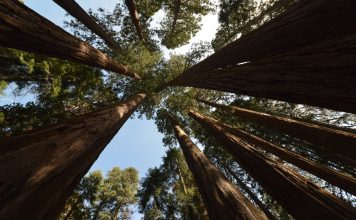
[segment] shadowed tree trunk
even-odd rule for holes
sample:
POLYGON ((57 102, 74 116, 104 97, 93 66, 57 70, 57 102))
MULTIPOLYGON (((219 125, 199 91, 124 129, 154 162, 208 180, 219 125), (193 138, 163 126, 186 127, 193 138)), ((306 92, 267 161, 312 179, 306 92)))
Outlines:
POLYGON ((226 110, 239 117, 248 119, 267 126, 278 131, 307 141, 327 149, 328 152, 342 155, 342 156, 356 161, 356 133, 353 133, 341 130, 334 126, 332 127, 327 127, 320 124, 315 124, 284 117, 277 116, 237 107, 223 105, 199 99, 198 101, 213 107, 226 110))
POLYGON ((264 140, 260 138, 245 131, 236 128, 232 128, 228 130, 235 136, 267 151, 268 152, 273 154, 281 159, 286 161, 308 172, 325 180, 331 184, 336 186, 355 195, 356 195, 356 179, 350 176, 344 174, 332 169, 321 165, 300 155, 285 149, 270 142, 264 140))
POLYGON ((273 56, 324 41, 338 39, 356 33, 354 26, 356 25, 356 2, 347 0, 342 0, 336 1, 332 4, 327 0, 316 0, 312 1, 306 0, 300 0, 290 8, 262 26, 220 50, 186 71, 184 75, 196 74, 201 75, 208 71, 235 65, 242 62, 259 60, 259 59, 273 56))
POLYGON ((230 127, 212 119, 190 110, 189 115, 192 117, 220 142, 222 147, 232 154, 234 158, 240 165, 244 169, 277 201, 296 219, 353 219, 356 213, 355 209, 328 192, 319 187, 298 174, 263 155, 250 145, 232 134, 230 127))
POLYGON ((59 27, 55 25, 18 1, 8 0, 1 0, 0 5, 0 46, 8 47, 42 54, 49 56, 68 60, 89 65, 95 67, 101 68, 123 74, 136 79, 140 77, 133 71, 109 58, 104 54, 83 41, 71 35, 59 27))
POLYGON ((96 34, 101 38, 111 47, 115 49, 119 48, 117 43, 112 37, 108 35, 104 29, 98 24, 94 21, 92 17, 90 17, 82 7, 73 0, 52 0, 56 3, 66 11, 72 16, 82 23, 93 32, 96 34))
POLYGON ((189 138, 187 134, 180 128, 177 121, 167 114, 167 116, 173 126, 177 138, 179 142, 188 165, 194 177, 196 183, 201 194, 211 220, 230 219, 267 219, 263 212, 253 205, 213 164, 205 156, 189 138))
POLYGON ((87 172, 103 150, 145 97, 145 94, 139 94, 126 101, 94 113, 90 113, 62 123, 45 128, 34 130, 18 136, 1 138, 0 143, 0 177, 1 181, 0 188, 0 219, 38 219, 49 220, 56 219, 64 206, 66 200, 71 194, 82 178, 87 172))
POLYGON ((328 0, 317 0, 313 1, 301 0, 288 10, 265 24, 260 28, 255 30, 227 46, 186 71, 168 84, 174 86, 187 86, 224 91, 297 103, 312 105, 331 109, 356 113, 356 97, 353 86, 356 82, 355 65, 356 53, 355 48, 356 22, 356 1, 340 0, 331 5, 328 0))
POLYGON ((356 44, 356 29, 355 34, 342 37, 332 41, 327 41, 319 43, 286 53, 256 61, 243 64, 234 65, 220 69, 217 69, 204 72, 184 73, 172 81, 167 85, 180 86, 186 86, 230 92, 252 96, 274 99, 288 102, 305 104, 342 111, 356 113, 356 94, 353 87, 356 83, 356 48, 352 46, 356 44))
POLYGON ((264 205, 256 195, 246 186, 236 174, 235 172, 231 170, 228 166, 224 164, 222 167, 228 175, 232 176, 233 178, 236 182, 238 186, 248 194, 253 201, 257 204, 270 220, 274 220, 275 218, 271 213, 268 208, 264 205))
POLYGON ((181 0, 174 0, 174 16, 172 24, 171 33, 173 35, 175 31, 176 27, 177 19, 178 21, 178 16, 180 12, 181 4, 182 3, 181 0))
POLYGON ((131 19, 134 25, 138 36, 140 40, 143 40, 143 37, 141 25, 138 12, 137 9, 136 4, 134 0, 125 0, 126 5, 129 11, 131 19))

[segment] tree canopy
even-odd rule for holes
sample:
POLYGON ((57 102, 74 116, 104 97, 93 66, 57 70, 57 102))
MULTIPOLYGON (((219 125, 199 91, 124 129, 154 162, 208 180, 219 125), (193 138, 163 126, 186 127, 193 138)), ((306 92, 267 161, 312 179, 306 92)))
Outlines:
MULTIPOLYGON (((234 116, 231 112, 199 103, 198 98, 221 104, 235 106, 273 115, 293 118, 303 121, 336 128, 355 134, 356 118, 354 114, 304 105, 219 91, 187 87, 167 86, 170 81, 211 54, 237 39, 247 35, 283 12, 298 1, 286 0, 257 1, 253 0, 223 0, 215 1, 203 0, 191 1, 187 0, 157 1, 142 0, 135 2, 141 34, 138 31, 127 4, 120 0, 112 10, 100 8, 96 10, 91 9, 87 12, 93 20, 102 27, 117 44, 118 48, 111 48, 98 36, 76 19, 67 19, 64 23, 64 27, 80 39, 88 43, 139 74, 142 80, 134 80, 113 72, 78 63, 8 48, 0 48, 0 96, 13 88, 12 95, 19 96, 30 94, 35 98, 27 103, 16 103, 0 106, 0 136, 12 136, 38 128, 45 127, 78 116, 108 107, 141 92, 148 94, 136 113, 137 117, 155 120, 158 131, 164 134, 163 144, 167 149, 160 166, 150 168, 139 183, 138 172, 133 168, 122 169, 115 167, 104 177, 100 171, 94 171, 85 176, 68 200, 60 219, 130 219, 135 204, 146 219, 208 219, 208 215, 193 178, 178 144, 171 125, 167 120, 166 113, 173 115, 185 129, 204 149, 204 154, 250 199, 259 206, 263 206, 277 219, 292 219, 288 212, 264 190, 256 180, 237 163, 233 161, 231 155, 221 149, 219 143, 211 136, 198 123, 188 116, 188 109, 196 110, 231 126, 248 132, 317 163, 356 178, 355 166, 345 163, 345 157, 331 154, 326 148, 275 130, 270 130, 268 126, 240 117, 234 116), (201 28, 203 16, 213 14, 218 16, 219 26, 212 42, 193 43, 186 54, 174 53, 174 50, 188 44, 201 28)), ((352 206, 356 205, 355 196, 263 150, 259 150, 265 155, 329 191, 352 206)))

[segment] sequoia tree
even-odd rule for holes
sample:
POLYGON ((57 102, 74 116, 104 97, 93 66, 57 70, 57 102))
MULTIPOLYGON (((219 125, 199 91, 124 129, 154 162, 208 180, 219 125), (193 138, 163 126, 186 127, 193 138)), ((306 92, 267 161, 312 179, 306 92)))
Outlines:
POLYGON ((167 84, 173 86, 188 86, 237 93, 257 97, 267 98, 301 104, 305 104, 355 113, 356 109, 354 86, 356 82, 354 71, 355 48, 349 46, 355 44, 355 31, 353 27, 356 23, 356 17, 354 11, 356 7, 355 2, 345 1, 339 1, 331 7, 328 1, 324 0, 316 1, 300 1, 288 10, 261 27, 232 43, 186 71, 167 84), (338 51, 348 51, 346 54, 338 51))
POLYGON ((0 30, 0 45, 6 47, 14 48, 26 51, 38 53, 53 57, 69 60, 120 73, 134 78, 139 79, 138 75, 127 67, 114 61, 98 50, 83 41, 76 38, 38 14, 18 1, 4 0, 0 4, 0 30))
POLYGON ((179 142, 189 167, 193 174, 195 180, 209 214, 209 219, 267 219, 264 213, 257 208, 221 173, 204 155, 194 144, 187 135, 180 127, 175 119, 168 115, 168 117, 174 129, 174 131, 179 142))
POLYGON ((56 219, 63 207, 67 199, 105 147, 134 111, 145 97, 145 94, 139 94, 126 101, 96 112, 87 114, 62 123, 45 128, 34 130, 17 136, 1 138, 0 143, 1 143, 0 154, 0 161, 2 184, 0 188, 0 192, 2 196, 0 200, 0 219, 56 219))
POLYGON ((223 148, 230 152, 239 165, 243 168, 273 197, 296 219, 318 219, 322 218, 339 219, 348 219, 355 215, 355 209, 336 197, 319 187, 293 171, 281 165, 277 162, 265 156, 243 140, 233 135, 230 127, 215 120, 202 115, 190 109, 189 114, 200 124, 214 137, 218 140, 223 148))
POLYGON ((264 125, 268 127, 301 139, 303 139, 319 146, 327 148, 327 152, 340 154, 344 157, 354 160, 356 159, 356 133, 348 132, 333 126, 311 123, 313 122, 305 122, 295 119, 277 116, 237 107, 223 105, 199 99, 198 101, 216 108, 223 109, 239 117, 248 119, 264 125))
POLYGON ((74 1, 76 0, 52 0, 55 2, 75 18, 81 22, 86 26, 92 31, 104 40, 110 47, 114 48, 118 48, 118 45, 112 37, 108 35, 104 29, 100 26, 87 14, 83 8, 81 8, 79 4, 74 1))

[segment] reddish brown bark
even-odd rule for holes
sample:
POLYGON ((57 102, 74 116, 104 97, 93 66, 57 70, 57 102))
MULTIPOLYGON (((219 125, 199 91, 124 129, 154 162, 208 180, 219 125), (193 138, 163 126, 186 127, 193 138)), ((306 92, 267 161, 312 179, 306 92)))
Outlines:
POLYGON ((0 190, 0 219, 40 219, 47 220, 56 219, 64 206, 66 200, 100 154, 105 147, 111 140, 117 132, 144 98, 145 94, 139 94, 126 101, 109 108, 93 113, 87 114, 65 122, 46 128, 31 131, 21 135, 13 137, 5 137, 0 140, 1 145, 0 162, 0 177, 1 181, 0 190))
POLYGON ((1 0, 0 5, 0 46, 8 47, 42 54, 49 56, 68 60, 81 63, 100 68, 120 73, 136 79, 140 79, 138 75, 127 67, 120 64, 111 59, 101 52, 88 44, 71 35, 41 16, 18 1, 6 0, 1 0))
POLYGON ((339 154, 345 157, 356 161, 356 134, 339 129, 334 126, 332 127, 327 127, 320 124, 314 124, 310 122, 304 122, 299 120, 277 116, 237 107, 223 105, 199 99, 198 101, 211 106, 232 112, 236 116, 248 119, 267 126, 280 132, 305 140, 309 141, 309 142, 320 146, 326 148, 328 152, 339 154))
POLYGON ((118 45, 113 38, 106 33, 106 31, 91 18, 80 5, 75 2, 75 0, 52 0, 65 10, 72 16, 82 23, 93 32, 96 34, 106 42, 109 46, 113 48, 118 49, 118 45))
POLYGON ((356 7, 356 2, 347 0, 334 1, 332 5, 328 0, 316 0, 312 1, 306 0, 300 0, 293 6, 262 26, 232 43, 227 46, 186 71, 184 75, 188 75, 203 74, 204 72, 229 66, 248 61, 252 62, 259 59, 274 56, 289 51, 324 41, 334 40, 351 34, 355 34, 356 17, 355 13, 356 7))
POLYGON ((253 205, 209 160, 205 156, 194 144, 185 132, 181 129, 176 121, 172 117, 168 116, 174 128, 175 133, 187 162, 188 166, 192 173, 206 207, 211 220, 230 219, 268 219, 263 212, 253 205))
POLYGON ((288 102, 305 104, 342 111, 351 112, 356 113, 356 94, 354 91, 354 86, 356 82, 356 48, 352 46, 356 44, 356 34, 342 37, 336 40, 323 42, 276 56, 270 57, 241 65, 234 65, 225 68, 188 74, 184 73, 169 83, 170 85, 181 86, 187 86, 224 91, 247 95, 257 97, 261 97, 279 100, 288 102))
POLYGON ((143 37, 141 25, 138 12, 137 9, 136 4, 134 0, 125 0, 126 5, 128 8, 130 15, 132 21, 134 25, 138 36, 140 40, 143 40, 143 37))
POLYGON ((330 168, 321 166, 321 165, 300 155, 285 149, 270 142, 264 140, 260 138, 245 131, 235 128, 231 128, 229 131, 235 136, 265 150, 284 160, 298 167, 325 180, 333 185, 337 186, 352 194, 356 195, 356 179, 352 177, 339 172, 330 168))
POLYGON ((189 115, 195 119, 200 124, 212 135, 219 141, 222 147, 232 154, 234 158, 258 183, 296 219, 352 219, 356 213, 355 209, 351 207, 339 199, 306 179, 298 174, 282 166, 278 163, 266 157, 260 153, 254 148, 239 138, 233 135, 230 127, 215 120, 190 110, 189 115))

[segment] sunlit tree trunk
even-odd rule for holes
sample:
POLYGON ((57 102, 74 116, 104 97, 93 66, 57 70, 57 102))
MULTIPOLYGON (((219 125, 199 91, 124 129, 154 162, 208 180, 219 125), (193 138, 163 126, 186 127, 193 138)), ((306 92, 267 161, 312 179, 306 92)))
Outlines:
POLYGON ((118 45, 112 37, 108 35, 104 29, 93 20, 78 3, 77 4, 75 0, 52 0, 55 2, 72 16, 82 23, 93 32, 96 34, 106 42, 109 46, 113 48, 118 49, 118 45))
POLYGON ((0 190, 0 219, 40 219, 47 220, 56 219, 64 206, 67 199, 102 151, 145 97, 145 94, 139 94, 126 101, 97 112, 87 114, 62 123, 45 128, 35 130, 13 137, 7 137, 0 139, 0 177, 1 181, 0 190))
MULTIPOLYGON (((310 122, 306 122, 294 119, 272 115, 247 109, 231 106, 223 105, 199 99, 198 101, 213 107, 226 110, 239 117, 251 120, 288 135, 302 139, 321 147, 326 148, 328 152, 342 155, 342 156, 356 161, 356 133, 347 132, 334 126, 322 126, 324 125, 310 122)), ((354 163, 349 165, 355 165, 354 163)))
POLYGON ((137 9, 136 4, 134 0, 125 0, 126 5, 129 11, 131 19, 134 25, 138 36, 140 40, 143 40, 143 37, 141 25, 139 15, 137 9))
POLYGON ((109 58, 104 54, 83 41, 71 35, 59 27, 55 25, 23 4, 18 1, 8 0, 1 0, 0 5, 0 46, 8 47, 42 54, 49 56, 63 59, 85 64, 96 67, 116 72, 138 79, 139 77, 135 72, 109 58))
POLYGON ((221 146, 229 152, 239 164, 244 169, 262 186, 267 193, 268 193, 277 201, 296 219, 352 219, 356 213, 355 209, 336 197, 289 169, 263 155, 250 145, 232 134, 230 127, 219 122, 213 119, 209 118, 191 110, 188 114, 192 117, 200 124, 214 137, 220 142, 221 146))
POLYGON ((167 116, 172 124, 177 138, 179 142, 188 165, 194 177, 196 183, 201 194, 211 220, 230 219, 267 219, 263 212, 253 205, 229 180, 216 168, 194 144, 183 130, 179 127, 178 123, 171 116, 167 116))
POLYGON ((356 42, 355 34, 356 16, 356 1, 341 0, 330 6, 329 0, 317 0, 313 1, 301 0, 293 7, 271 21, 227 46, 186 71, 167 84, 173 86, 188 86, 236 93, 297 103, 305 104, 349 112, 356 113, 356 94, 353 89, 356 82, 355 68, 356 50, 353 46, 356 42))

